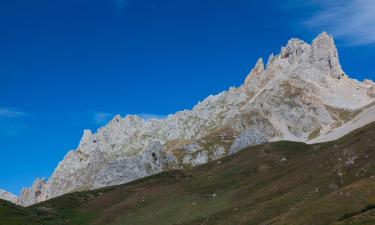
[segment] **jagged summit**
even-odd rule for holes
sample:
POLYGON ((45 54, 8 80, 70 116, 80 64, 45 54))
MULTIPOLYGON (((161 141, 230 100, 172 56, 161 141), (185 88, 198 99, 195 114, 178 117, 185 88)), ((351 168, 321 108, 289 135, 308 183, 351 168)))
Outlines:
POLYGON ((368 110, 374 110, 375 90, 374 83, 370 81, 360 82, 351 79, 345 75, 341 68, 336 47, 331 36, 322 32, 310 45, 298 39, 291 39, 281 50, 280 54, 270 56, 266 67, 262 59, 258 60, 255 66, 240 87, 232 88, 217 95, 210 96, 189 110, 181 111, 159 120, 145 120, 137 116, 115 117, 105 126, 99 129, 96 133, 86 130, 76 150, 70 151, 60 163, 46 183, 38 181, 33 187, 23 192, 18 201, 23 205, 28 205, 74 191, 94 189, 124 183, 166 170, 194 166, 234 153, 245 147, 276 140, 289 140, 309 143, 327 136, 336 138, 353 129, 361 122, 375 120, 375 114, 368 110), (341 127, 348 127, 343 130, 337 131, 341 127))
POLYGON ((264 73, 265 69, 264 62, 263 63, 263 58, 259 58, 256 64, 247 77, 244 83, 244 85, 249 85, 252 79, 255 79, 255 77, 260 76, 264 73))
POLYGON ((336 46, 335 46, 333 37, 329 35, 325 32, 321 33, 316 39, 313 40, 312 45, 312 58, 316 64, 320 66, 322 70, 328 70, 328 68, 331 72, 331 76, 338 78, 343 77, 344 73, 339 62, 338 52, 336 46))
MULTIPOLYGON (((311 45, 299 39, 295 38, 290 39, 287 44, 281 48, 280 54, 275 56, 271 54, 265 68, 262 57, 258 60, 255 66, 247 77, 243 85, 248 86, 251 80, 258 79, 257 76, 265 74, 266 70, 288 69, 290 70, 285 72, 291 72, 290 69, 298 69, 294 67, 297 66, 302 69, 310 69, 305 67, 314 64, 315 69, 319 69, 321 73, 315 74, 315 76, 320 75, 325 75, 329 74, 334 78, 340 78, 345 74, 341 68, 339 61, 337 49, 334 43, 333 37, 327 33, 323 32, 313 40, 311 45)), ((293 75, 293 73, 289 73, 286 75, 293 75)))

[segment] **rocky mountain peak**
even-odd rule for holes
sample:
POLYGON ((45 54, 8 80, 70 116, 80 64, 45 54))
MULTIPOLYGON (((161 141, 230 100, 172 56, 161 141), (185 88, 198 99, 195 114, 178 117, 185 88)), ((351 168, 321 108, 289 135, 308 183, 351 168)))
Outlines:
POLYGON ((248 85, 254 77, 261 76, 262 76, 265 71, 265 68, 264 63, 262 58, 259 58, 257 62, 253 69, 252 69, 250 73, 245 80, 244 85, 248 85))
POLYGON ((85 130, 84 130, 79 146, 79 148, 85 148, 85 144, 86 145, 90 143, 93 142, 93 135, 91 130, 87 129, 85 130))
POLYGON ((311 48, 311 56, 312 62, 316 65, 323 71, 329 71, 332 77, 340 79, 344 74, 344 73, 339 62, 338 52, 336 47, 332 36, 325 32, 322 32, 318 37, 313 40, 311 48))
POLYGON ((280 74, 291 75, 295 74, 297 70, 311 70, 312 67, 316 71, 311 71, 311 76, 319 76, 315 78, 310 78, 313 80, 326 79, 327 74, 333 78, 338 79, 344 77, 344 73, 339 62, 338 52, 332 36, 325 32, 323 32, 313 40, 310 45, 302 40, 295 38, 290 39, 285 46, 281 48, 280 54, 275 56, 272 53, 265 68, 262 58, 258 60, 255 66, 247 77, 244 84, 245 86, 249 86, 251 82, 259 82, 259 77, 269 73, 268 71, 271 70, 278 72, 280 74))
POLYGON ((278 55, 269 57, 266 69, 262 59, 259 59, 241 87, 231 89, 208 97, 190 110, 183 110, 160 120, 145 120, 138 116, 130 115, 124 117, 116 116, 105 126, 99 129, 96 133, 86 130, 77 149, 69 152, 57 167, 47 183, 43 180, 37 180, 32 187, 22 191, 19 202, 23 205, 28 205, 74 191, 94 189, 128 182, 169 169, 181 168, 205 163, 235 152, 245 147, 269 141, 286 140, 308 142, 333 132, 352 120, 357 112, 361 112, 375 101, 375 89, 372 81, 357 82, 344 75, 339 62, 337 50, 332 37, 326 33, 321 33, 310 45, 299 39, 291 39, 278 55))
POLYGON ((335 49, 337 52, 335 44, 333 36, 332 36, 326 32, 322 32, 312 41, 312 45, 315 46, 325 46, 325 49, 335 49))
POLYGON ((302 53, 306 51, 309 47, 309 44, 301 40, 296 38, 291 38, 293 39, 290 39, 285 47, 282 47, 281 52, 281 58, 301 57, 302 53))
POLYGON ((267 66, 265 67, 262 59, 259 59, 244 82, 243 87, 251 97, 253 96, 265 87, 270 81, 280 79, 294 79, 297 77, 300 79, 317 84, 318 87, 322 86, 328 90, 329 86, 332 82, 338 83, 340 79, 345 77, 344 73, 339 62, 338 53, 332 36, 325 32, 323 32, 313 40, 311 44, 309 44, 302 40, 295 38, 290 39, 285 46, 282 47, 280 53, 275 56, 271 54, 267 63, 267 66))

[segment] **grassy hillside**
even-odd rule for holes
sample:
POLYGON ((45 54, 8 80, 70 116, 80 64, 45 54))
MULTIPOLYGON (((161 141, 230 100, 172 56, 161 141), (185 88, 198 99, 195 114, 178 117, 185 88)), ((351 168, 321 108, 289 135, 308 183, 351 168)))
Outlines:
POLYGON ((38 208, 25 208, 17 206, 11 203, 6 201, 0 200, 0 224, 3 225, 51 225, 64 224, 62 218, 57 218, 55 214, 46 210, 41 210, 38 208))
POLYGON ((327 224, 344 225, 375 224, 375 124, 371 124, 352 133, 339 140, 325 144, 309 145, 291 142, 275 142, 243 150, 237 154, 188 170, 167 172, 124 185, 93 191, 68 194, 28 208, 22 208, 0 201, 0 225, 38 225, 42 224, 67 225, 159 225, 170 224, 183 225, 278 224, 323 225, 327 224))

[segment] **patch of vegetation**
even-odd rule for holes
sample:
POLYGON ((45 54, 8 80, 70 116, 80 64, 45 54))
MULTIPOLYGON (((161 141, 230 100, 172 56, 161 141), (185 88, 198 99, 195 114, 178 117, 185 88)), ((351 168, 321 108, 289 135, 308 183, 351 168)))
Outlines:
POLYGON ((321 127, 320 127, 316 129, 309 134, 308 139, 308 140, 312 140, 318 137, 319 137, 321 129, 321 127))

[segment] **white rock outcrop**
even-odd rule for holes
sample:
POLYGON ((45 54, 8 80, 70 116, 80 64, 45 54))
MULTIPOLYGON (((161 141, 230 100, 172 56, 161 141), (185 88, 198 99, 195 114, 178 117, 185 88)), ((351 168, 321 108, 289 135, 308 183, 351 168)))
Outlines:
POLYGON ((11 202, 15 204, 17 204, 17 199, 18 199, 16 195, 15 197, 15 195, 4 190, 1 190, 0 188, 0 199, 1 199, 11 202))
POLYGON ((19 205, 26 206, 35 204, 42 201, 46 200, 45 195, 45 191, 47 184, 44 178, 40 179, 41 178, 37 178, 34 182, 32 186, 33 187, 22 189, 21 194, 21 196, 17 199, 16 203, 19 205))
POLYGON ((261 58, 241 86, 207 98, 192 109, 178 112, 163 119, 144 120, 137 116, 115 117, 105 126, 94 133, 86 129, 77 149, 69 152, 59 164, 47 182, 38 179, 32 188, 23 190, 18 202, 22 205, 29 205, 67 193, 120 184, 124 183, 166 170, 202 164, 237 151, 245 147, 269 141, 288 140, 307 142, 330 133, 354 118, 365 107, 373 103, 375 98, 375 84, 371 81, 359 82, 351 79, 344 73, 339 63, 338 53, 331 36, 323 32, 310 45, 298 39, 291 39, 278 56, 271 55, 266 65, 261 58))
POLYGON ((246 147, 258 145, 265 143, 268 141, 267 137, 269 136, 265 135, 264 134, 264 133, 255 127, 244 130, 239 137, 235 139, 230 149, 229 154, 233 154, 246 147))

